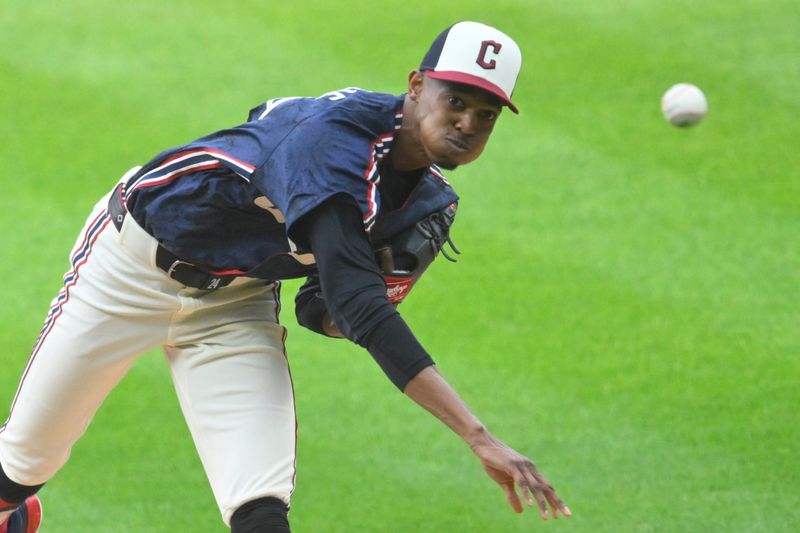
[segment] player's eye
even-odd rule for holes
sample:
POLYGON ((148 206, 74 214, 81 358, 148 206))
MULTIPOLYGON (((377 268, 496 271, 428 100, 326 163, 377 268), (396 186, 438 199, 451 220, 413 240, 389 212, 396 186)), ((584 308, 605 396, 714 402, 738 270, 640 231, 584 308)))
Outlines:
POLYGON ((485 111, 481 111, 480 115, 484 120, 489 121, 493 121, 497 118, 498 114, 494 111, 488 110, 483 110, 485 111))
POLYGON ((448 103, 451 107, 458 108, 463 108, 464 104, 460 97, 450 95, 447 98, 448 103))

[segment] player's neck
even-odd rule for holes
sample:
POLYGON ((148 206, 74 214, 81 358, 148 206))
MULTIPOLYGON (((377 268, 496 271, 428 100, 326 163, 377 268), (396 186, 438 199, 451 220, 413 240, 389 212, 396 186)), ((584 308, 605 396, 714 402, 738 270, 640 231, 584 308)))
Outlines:
POLYGON ((383 165, 380 171, 381 178, 379 188, 383 205, 389 210, 394 210, 405 204, 410 194, 416 187, 424 173, 424 169, 417 169, 409 171, 401 171, 393 167, 390 161, 383 165))
POLYGON ((403 117, 401 127, 397 133, 395 138, 390 156, 394 169, 401 172, 411 171, 429 167, 432 163, 431 159, 426 153, 420 140, 418 135, 417 120, 414 110, 413 101, 406 95, 403 107, 403 117))

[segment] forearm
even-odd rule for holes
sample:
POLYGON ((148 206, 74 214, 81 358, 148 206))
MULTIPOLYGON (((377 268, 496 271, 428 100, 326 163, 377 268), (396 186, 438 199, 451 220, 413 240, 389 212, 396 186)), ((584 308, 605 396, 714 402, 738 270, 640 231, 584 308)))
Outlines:
POLYGON ((479 419, 474 415, 466 404, 438 371, 435 366, 428 366, 418 373, 405 387, 404 393, 421 406, 427 410, 457 434, 471 447, 479 445, 492 443, 494 439, 479 419))

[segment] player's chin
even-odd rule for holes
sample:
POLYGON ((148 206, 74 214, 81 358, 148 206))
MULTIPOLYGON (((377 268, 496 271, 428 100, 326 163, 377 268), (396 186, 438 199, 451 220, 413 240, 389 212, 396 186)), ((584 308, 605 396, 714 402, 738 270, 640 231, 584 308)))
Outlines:
POLYGON ((439 159, 432 162, 439 167, 446 170, 455 170, 460 164, 449 159, 439 159))
POLYGON ((433 158, 434 164, 441 168, 448 170, 453 170, 461 165, 465 165, 472 162, 477 159, 481 152, 471 151, 444 151, 433 158))

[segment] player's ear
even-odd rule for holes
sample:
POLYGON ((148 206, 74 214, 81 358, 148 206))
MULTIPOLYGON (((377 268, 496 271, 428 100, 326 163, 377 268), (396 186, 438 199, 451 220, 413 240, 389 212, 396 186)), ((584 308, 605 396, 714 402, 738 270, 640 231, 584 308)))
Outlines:
POLYGON ((417 70, 414 70, 410 72, 408 79, 408 94, 411 100, 415 102, 417 101, 421 93, 424 82, 424 77, 421 71, 417 70))

